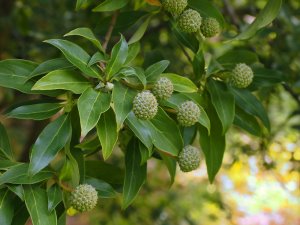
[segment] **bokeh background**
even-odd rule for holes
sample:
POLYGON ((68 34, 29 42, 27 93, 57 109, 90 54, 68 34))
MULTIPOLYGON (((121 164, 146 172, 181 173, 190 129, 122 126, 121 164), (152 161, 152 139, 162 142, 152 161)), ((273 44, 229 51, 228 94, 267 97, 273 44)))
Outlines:
MULTIPOLYGON (((121 194, 115 199, 101 199, 97 208, 91 212, 68 218, 68 225, 133 225, 137 224, 150 225, 223 225, 231 224, 242 225, 300 225, 300 191, 299 186, 300 154, 300 0, 285 0, 278 18, 273 24, 257 34, 256 37, 247 42, 222 43, 218 40, 235 35, 238 29, 243 29, 253 18, 265 4, 266 0, 214 0, 215 4, 219 6, 227 23, 223 36, 209 41, 205 46, 207 60, 222 53, 231 48, 242 47, 256 52, 260 60, 266 67, 278 70, 284 75, 285 81, 274 86, 265 86, 257 95, 262 99, 270 118, 272 129, 270 133, 258 138, 233 127, 227 136, 227 146, 223 165, 214 183, 209 185, 204 160, 197 171, 185 174, 178 171, 175 182, 171 188, 167 169, 156 159, 150 160, 148 167, 148 179, 134 203, 125 211, 120 210, 121 194)), ((56 49, 41 42, 51 38, 60 38, 69 31, 77 27, 87 26, 93 29, 102 40, 110 17, 109 13, 92 13, 90 7, 85 10, 75 11, 75 0, 0 0, 0 59, 21 58, 41 62, 60 55, 56 49)), ((165 57, 171 61, 170 71, 175 71, 179 74, 188 74, 192 72, 191 67, 178 45, 168 26, 167 19, 163 17, 153 19, 142 43, 142 50, 135 63, 146 66, 165 57)), ((14 150, 20 161, 27 161, 30 147, 46 123, 34 121, 24 121, 4 118, 3 112, 10 105, 24 100, 36 98, 38 96, 27 96, 21 93, 0 87, 0 121, 4 123, 8 130, 14 150)), ((127 17, 114 33, 123 32, 127 38, 131 36, 144 13, 129 12, 127 17)), ((129 7, 141 8, 145 11, 153 10, 144 0, 135 0, 129 7)), ((117 150, 110 162, 117 163, 122 167, 121 152, 117 150)), ((89 50, 92 46, 80 39, 75 40, 89 50)), ((118 37, 114 35, 110 44, 114 44, 118 37)))

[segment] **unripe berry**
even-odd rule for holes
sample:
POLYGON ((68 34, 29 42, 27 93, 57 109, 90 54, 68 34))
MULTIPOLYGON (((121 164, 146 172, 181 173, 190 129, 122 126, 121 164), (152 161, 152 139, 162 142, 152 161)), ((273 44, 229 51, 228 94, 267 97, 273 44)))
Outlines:
POLYGON ((158 110, 158 104, 156 99, 154 95, 149 91, 144 91, 136 95, 133 102, 133 111, 137 118, 144 120, 152 119, 156 114, 158 110))
POLYGON ((162 5, 164 9, 165 10, 170 13, 175 17, 181 14, 186 7, 188 3, 187 4, 187 0, 162 0, 162 5))
POLYGON ((189 172, 198 168, 200 164, 200 151, 196 148, 190 145, 189 145, 185 147, 184 147, 178 156, 178 163, 180 167, 181 171, 185 172, 189 172))
POLYGON ((188 9, 182 13, 178 20, 178 26, 180 30, 184 32, 191 33, 197 32, 200 28, 202 19, 199 13, 196 11, 192 9, 188 9))
POLYGON ((219 23, 215 18, 209 17, 210 18, 205 18, 203 19, 200 27, 201 31, 201 32, 205 37, 210 38, 208 37, 213 37, 220 33, 221 28, 219 23))
POLYGON ((178 109, 177 119, 180 125, 187 127, 190 126, 194 125, 199 119, 200 115, 200 109, 197 104, 196 104, 192 101, 186 101, 180 105, 178 109))
POLYGON ((240 63, 236 65, 232 72, 232 74, 230 80, 231 84, 236 87, 239 88, 245 88, 251 84, 253 79, 253 72, 251 68, 245 64, 244 63, 240 63))
POLYGON ((80 212, 90 211, 91 210, 96 206, 98 198, 98 196, 97 192, 94 187, 88 184, 84 184, 77 186, 73 192, 71 193, 70 202, 71 206, 76 210, 80 212))
POLYGON ((170 79, 169 79, 165 77, 161 77, 155 84, 152 91, 153 91, 153 93, 158 99, 165 100, 169 98, 172 95, 174 88, 173 84, 170 79))

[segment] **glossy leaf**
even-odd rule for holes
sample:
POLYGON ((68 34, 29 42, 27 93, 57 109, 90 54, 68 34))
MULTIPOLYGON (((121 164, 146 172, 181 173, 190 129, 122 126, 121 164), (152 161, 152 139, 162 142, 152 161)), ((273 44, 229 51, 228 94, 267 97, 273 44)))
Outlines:
POLYGON ((85 183, 92 185, 97 191, 100 198, 112 198, 116 197, 116 193, 115 191, 110 184, 99 179, 91 178, 87 178, 85 181, 85 183))
POLYGON ((62 191, 58 185, 54 184, 47 190, 48 204, 48 208, 49 212, 52 212, 56 207, 63 199, 62 191))
POLYGON ((124 64, 126 60, 128 53, 128 45, 124 37, 122 36, 121 35, 120 41, 113 47, 111 55, 111 58, 108 63, 106 69, 106 73, 108 77, 109 78, 110 78, 118 72, 124 64))
POLYGON ((117 127, 115 115, 113 110, 111 109, 102 114, 98 124, 97 125, 97 131, 98 135, 102 148, 102 152, 104 160, 108 159, 112 152, 117 141, 118 137, 117 127))
POLYGON ((64 35, 65 36, 80 36, 85 38, 93 43, 100 51, 104 52, 104 50, 101 44, 96 37, 91 29, 86 27, 80 27, 82 28, 77 28, 71 31, 64 35))
POLYGON ((197 53, 199 49, 199 42, 195 36, 195 35, 183 32, 182 32, 174 25, 173 24, 172 30, 177 40, 182 44, 190 49, 195 53, 197 53))
POLYGON ((211 97, 212 103, 217 112, 218 116, 221 121, 223 129, 222 130, 224 135, 226 132, 230 127, 233 122, 235 113, 235 102, 233 94, 227 89, 226 85, 218 81, 211 79, 209 79, 207 83, 207 87, 211 97))
POLYGON ((72 132, 71 127, 70 118, 66 115, 62 115, 57 119, 46 126, 40 134, 33 146, 31 152, 30 159, 29 174, 33 175, 37 173, 42 169, 46 167, 54 158, 57 154, 66 144, 72 132))
POLYGON ((80 97, 78 100, 78 109, 80 118, 80 122, 83 136, 84 135, 86 135, 91 129, 95 127, 100 118, 101 114, 108 110, 110 106, 111 96, 109 93, 100 92, 96 91, 92 88, 88 88, 80 97))
POLYGON ((56 39, 52 39, 44 41, 54 46, 60 50, 63 53, 67 60, 68 60, 75 66, 81 70, 84 74, 95 78, 99 78, 99 74, 98 74, 97 70, 87 66, 90 59, 90 57, 88 53, 83 49, 79 46, 72 42, 66 40, 56 39))
POLYGON ((142 165, 146 163, 148 159, 150 159, 153 153, 153 149, 149 149, 143 144, 141 143, 143 142, 139 142, 139 149, 141 156, 141 160, 140 164, 142 165))
POLYGON ((0 123, 0 156, 4 155, 3 156, 8 159, 13 160, 14 157, 13 154, 10 144, 9 140, 8 135, 4 126, 0 123))
POLYGON ((147 171, 147 166, 146 164, 140 165, 141 159, 138 142, 136 139, 132 139, 128 146, 126 150, 125 157, 125 176, 123 190, 123 201, 122 208, 126 208, 130 205, 137 195, 141 187, 144 183, 146 179, 147 171))
POLYGON ((174 91, 181 92, 189 93, 196 92, 197 92, 198 88, 197 87, 191 80, 187 78, 176 74, 170 73, 164 73, 160 76, 165 77, 166 77, 172 81, 174 87, 174 91))
POLYGON ((238 89, 240 90, 233 88, 230 89, 233 94, 234 95, 236 104, 246 112, 250 114, 250 115, 257 116, 263 123, 265 127, 269 130, 270 130, 270 122, 267 114, 263 106, 259 100, 249 91, 244 89, 238 89))
POLYGON ((10 193, 8 189, 0 189, 0 224, 3 225, 11 225, 12 219, 13 221, 14 209, 14 203, 12 194, 10 193))
POLYGON ((114 87, 112 95, 112 100, 114 104, 114 109, 116 117, 117 126, 117 130, 121 130, 120 129, 123 123, 127 117, 132 108, 132 103, 134 98, 137 92, 133 90, 128 87, 123 85, 118 82, 114 84, 114 87))
POLYGON ((10 184, 11 185, 6 185, 11 192, 12 192, 20 198, 20 200, 24 201, 24 192, 23 187, 22 185, 18 185, 10 184))
POLYGON ((18 165, 23 163, 17 162, 16 162, 9 160, 0 160, 0 170, 6 170, 12 167, 18 165))
POLYGON ((7 113, 6 115, 11 118, 24 119, 42 120, 47 119, 51 117, 57 113, 63 106, 62 104, 56 103, 37 103, 39 104, 27 105, 20 106, 16 108, 15 108, 7 113))
POLYGON ((127 77, 136 77, 141 83, 145 88, 147 81, 145 75, 145 74, 142 68, 138 67, 124 67, 119 73, 127 77))
POLYGON ((204 55, 202 51, 198 51, 200 52, 196 53, 193 59, 192 66, 193 64, 193 69, 194 73, 195 81, 199 81, 205 73, 205 60, 204 55))
POLYGON ((176 166, 177 164, 175 159, 169 156, 164 154, 165 153, 160 153, 161 158, 162 156, 163 161, 167 168, 169 172, 170 178, 170 186, 174 183, 176 172, 176 166))
POLYGON ((33 62, 25 60, 15 59, 10 59, 6 60, 0 61, 0 86, 8 88, 15 89, 24 93, 31 93, 31 88, 33 84, 34 83, 30 82, 25 83, 33 70, 37 67, 37 64, 33 62))
POLYGON ((125 65, 127 65, 131 63, 136 57, 140 52, 140 49, 141 47, 139 42, 135 42, 135 43, 129 45, 128 50, 128 55, 124 64, 125 65))
POLYGON ((240 108, 238 107, 236 107, 235 117, 234 120, 234 124, 252 134, 256 136, 260 137, 262 132, 260 126, 255 117, 247 113, 240 108))
POLYGON ((0 180, 0 185, 7 183, 14 184, 32 184, 37 183, 50 178, 54 175, 51 171, 45 169, 36 174, 32 176, 31 177, 28 173, 29 165, 27 164, 22 164, 11 167, 6 172, 1 175, 0 180))
POLYGON ((169 65, 171 63, 167 60, 162 60, 150 66, 146 69, 145 73, 147 80, 147 81, 151 82, 155 82, 159 76, 159 75, 163 73, 169 65))
POLYGON ((105 54, 103 54, 98 51, 98 52, 95 53, 91 58, 88 64, 88 66, 91 66, 99 62, 106 61, 106 59, 104 55, 105 54))
POLYGON ((95 12, 98 12, 113 11, 120 9, 127 5, 128 1, 129 0, 117 0, 119 1, 111 0, 106 0, 92 10, 95 12))
POLYGON ((145 21, 138 27, 137 31, 133 34, 128 43, 128 44, 132 44, 141 40, 141 39, 145 33, 148 27, 149 23, 151 19, 151 16, 147 17, 145 21))
POLYGON ((55 90, 59 89, 72 91, 73 93, 78 94, 82 93, 85 89, 86 89, 91 86, 90 85, 89 81, 82 76, 76 72, 71 70, 56 70, 49 73, 36 82, 36 83, 32 88, 32 90, 55 90))
POLYGON ((72 68, 74 67, 69 61, 64 58, 54 58, 56 59, 51 59, 44 62, 37 66, 28 77, 26 80, 32 79, 33 77, 40 76, 40 75, 48 73, 55 70, 60 70, 72 68))
POLYGON ((96 178, 104 181, 111 184, 123 184, 124 176, 124 171, 116 166, 104 162, 102 161, 97 160, 93 161, 86 161, 86 176, 96 178))
POLYGON ((234 38, 234 40, 245 40, 250 38, 254 36, 256 33, 258 31, 272 22, 277 16, 280 11, 282 0, 269 0, 256 18, 253 23, 248 26, 246 30, 245 30, 234 38))
POLYGON ((211 183, 212 183, 214 179, 222 164, 223 157, 225 149, 225 137, 222 133, 222 124, 215 110, 212 105, 209 105, 207 109, 208 114, 211 122, 211 129, 210 136, 206 128, 202 126, 199 126, 200 139, 200 143, 202 151, 203 151, 205 156, 208 176, 211 183))
POLYGON ((47 199, 47 195, 45 190, 38 187, 26 186, 24 189, 25 203, 30 215, 33 225, 57 225, 56 211, 49 212, 48 209, 47 199))

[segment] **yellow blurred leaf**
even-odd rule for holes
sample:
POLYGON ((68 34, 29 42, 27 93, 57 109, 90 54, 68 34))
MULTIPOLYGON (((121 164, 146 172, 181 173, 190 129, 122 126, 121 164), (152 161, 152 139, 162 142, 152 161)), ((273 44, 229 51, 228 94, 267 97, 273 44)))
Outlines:
POLYGON ((158 6, 162 5, 161 4, 159 0, 145 0, 148 4, 158 6))

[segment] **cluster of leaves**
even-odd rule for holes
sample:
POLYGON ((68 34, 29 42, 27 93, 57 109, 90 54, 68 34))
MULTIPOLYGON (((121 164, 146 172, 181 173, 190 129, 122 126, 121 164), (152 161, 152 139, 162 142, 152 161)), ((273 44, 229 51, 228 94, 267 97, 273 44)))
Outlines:
MULTIPOLYGON (((169 60, 161 60, 145 68, 134 65, 134 60, 141 51, 140 43, 152 19, 161 17, 166 13, 154 6, 143 16, 143 21, 127 42, 123 34, 108 55, 106 49, 107 43, 102 44, 90 29, 85 27, 78 28, 66 34, 66 37, 79 36, 91 42, 95 48, 92 56, 76 43, 63 39, 52 39, 44 41, 60 50, 64 57, 51 59, 40 64, 27 60, 9 59, 0 62, 0 86, 41 97, 37 100, 19 103, 7 109, 6 116, 12 118, 38 120, 51 119, 32 146, 29 163, 16 162, 4 127, 0 125, 0 168, 1 172, 0 183, 0 217, 4 224, 24 224, 30 215, 34 224, 65 224, 66 211, 70 206, 68 199, 72 189, 84 182, 95 187, 100 198, 116 197, 116 189, 123 191, 123 208, 128 207, 135 198, 146 179, 147 171, 147 160, 151 158, 162 160, 168 168, 172 183, 175 177, 177 156, 184 146, 192 144, 199 136, 199 142, 205 157, 209 181, 213 181, 222 163, 226 140, 225 136, 228 130, 233 124, 254 135, 259 136, 271 129, 268 117, 261 102, 252 92, 264 87, 273 85, 284 79, 279 75, 274 79, 274 71, 260 64, 256 53, 243 49, 233 49, 209 61, 204 56, 205 40, 196 35, 181 32, 169 16, 170 26, 180 45, 193 53, 191 64, 194 73, 192 78, 165 71, 169 65, 169 60), (132 111, 132 103, 134 98, 140 91, 150 89, 160 77, 166 77, 173 83, 174 92, 170 98, 159 102, 159 110, 152 120, 139 120, 132 111), (233 69, 237 63, 245 63, 253 68, 254 79, 251 85, 245 89, 237 89, 224 82, 221 75, 233 69), (192 101, 197 104, 201 111, 201 116, 197 124, 189 127, 180 127, 174 114, 184 101, 192 101), (101 152, 104 160, 109 159, 117 143, 124 153, 125 171, 116 166, 100 160, 88 160, 87 157, 101 152), (16 200, 21 204, 13 204, 16 200)), ((227 40, 245 40, 250 38, 259 30, 267 25, 276 17, 281 5, 281 0, 269 0, 265 7, 250 26, 240 34, 227 40)), ((189 0, 189 7, 197 11, 204 17, 214 17, 224 29, 225 21, 219 10, 209 1, 189 0)), ((112 17, 112 22, 117 18, 126 18, 128 11, 121 11, 130 1, 120 1, 106 0, 93 10, 99 12, 115 11, 112 17)), ((77 9, 87 6, 90 1, 77 0, 77 9)), ((115 26, 124 26, 125 21, 117 20, 115 26)), ((112 23, 108 30, 114 27, 112 23)))

